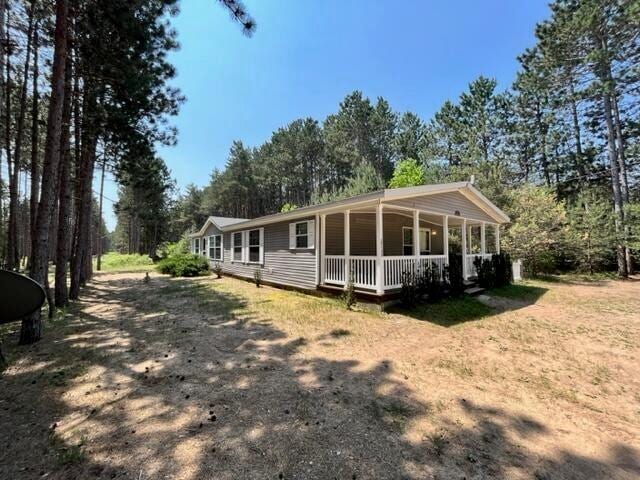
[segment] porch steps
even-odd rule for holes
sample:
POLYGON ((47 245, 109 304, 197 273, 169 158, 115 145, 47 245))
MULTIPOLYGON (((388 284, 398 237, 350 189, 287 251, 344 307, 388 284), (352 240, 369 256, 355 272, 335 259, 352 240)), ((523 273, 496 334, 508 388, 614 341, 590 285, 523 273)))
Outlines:
POLYGON ((471 296, 476 296, 480 294, 485 291, 485 289, 481 287, 477 286, 472 286, 464 290, 464 293, 471 296))

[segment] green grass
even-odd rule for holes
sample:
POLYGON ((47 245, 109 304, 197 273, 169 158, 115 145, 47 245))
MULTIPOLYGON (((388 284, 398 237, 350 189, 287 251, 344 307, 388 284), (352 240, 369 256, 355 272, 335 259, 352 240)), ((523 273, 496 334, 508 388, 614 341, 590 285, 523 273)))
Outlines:
POLYGON ((109 252, 102 256, 102 271, 110 272, 123 271, 151 271, 153 268, 153 262, 147 255, 129 254, 123 254, 115 252, 109 252))
POLYGON ((476 320, 492 315, 494 312, 492 308, 471 297, 463 297, 455 299, 446 299, 440 302, 432 304, 423 304, 409 310, 403 308, 393 309, 397 312, 420 320, 428 321, 441 326, 449 327, 461 323, 469 321, 476 320))
POLYGON ((587 273, 569 272, 571 273, 555 274, 545 274, 535 277, 536 279, 552 283, 580 283, 599 282, 620 279, 615 272, 596 272, 592 274, 587 273))
POLYGON ((487 294, 517 300, 530 300, 534 301, 540 298, 549 289, 524 283, 520 283, 516 284, 512 284, 501 287, 494 288, 489 290, 487 294))

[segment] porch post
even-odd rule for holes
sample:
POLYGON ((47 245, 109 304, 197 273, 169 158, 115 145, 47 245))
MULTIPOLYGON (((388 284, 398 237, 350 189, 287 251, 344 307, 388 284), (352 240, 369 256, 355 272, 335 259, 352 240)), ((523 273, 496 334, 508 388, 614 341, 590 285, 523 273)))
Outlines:
POLYGON ((413 212, 413 254, 416 259, 420 255, 419 236, 419 211, 414 209, 413 212))
POLYGON ((463 219, 462 230, 462 269, 463 279, 466 280, 467 278, 467 264, 466 260, 467 256, 467 224, 466 219, 463 219))
POLYGON ((481 254, 483 254, 483 256, 486 252, 486 247, 485 238, 486 240, 485 233, 485 222, 482 222, 481 225, 481 254))
POLYGON ((383 253, 383 206, 381 203, 376 206, 376 292, 378 295, 382 295, 384 291, 384 287, 383 280, 384 276, 383 253))
POLYGON ((320 278, 319 283, 324 285, 325 281, 325 266, 326 244, 326 215, 322 214, 320 217, 320 265, 320 278))
POLYGON ((499 224, 495 224, 495 235, 496 249, 496 253, 500 254, 500 226, 499 224))
POLYGON ((351 273, 350 266, 350 210, 346 210, 344 213, 344 247, 345 269, 345 288, 349 281, 351 273))
POLYGON ((448 220, 448 216, 446 215, 444 216, 443 217, 443 247, 445 258, 445 265, 449 265, 449 243, 448 220))

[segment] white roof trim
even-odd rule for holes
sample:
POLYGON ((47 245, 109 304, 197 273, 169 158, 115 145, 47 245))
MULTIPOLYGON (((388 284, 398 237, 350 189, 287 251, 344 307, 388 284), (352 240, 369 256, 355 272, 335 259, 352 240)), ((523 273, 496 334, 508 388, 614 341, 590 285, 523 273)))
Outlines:
POLYGON ((217 226, 210 216, 200 231, 189 236, 194 237, 202 236, 209 224, 215 225, 219 230, 226 232, 253 228, 273 223, 297 219, 312 216, 316 214, 327 214, 342 211, 351 207, 373 205, 385 201, 393 200, 458 191, 480 208, 499 223, 506 223, 510 221, 509 217, 489 200, 469 182, 454 182, 456 183, 438 184, 382 190, 322 204, 304 207, 284 213, 278 213, 236 223, 223 227, 217 226))

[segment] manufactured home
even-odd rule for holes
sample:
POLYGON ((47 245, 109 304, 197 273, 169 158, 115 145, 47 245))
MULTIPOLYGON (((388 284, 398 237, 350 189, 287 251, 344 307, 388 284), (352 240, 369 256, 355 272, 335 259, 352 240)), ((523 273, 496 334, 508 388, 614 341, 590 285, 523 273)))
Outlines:
POLYGON ((349 198, 252 219, 211 216, 198 232, 190 235, 192 252, 207 257, 211 265, 220 264, 224 273, 252 279, 256 269, 260 269, 262 280, 266 283, 307 290, 343 288, 350 277, 357 291, 381 297, 398 290, 401 286, 403 272, 435 265, 441 272, 448 263, 450 254, 461 254, 464 279, 475 276, 474 258, 487 257, 500 252, 500 225, 507 223, 509 218, 469 182, 452 183, 382 190, 349 198))

